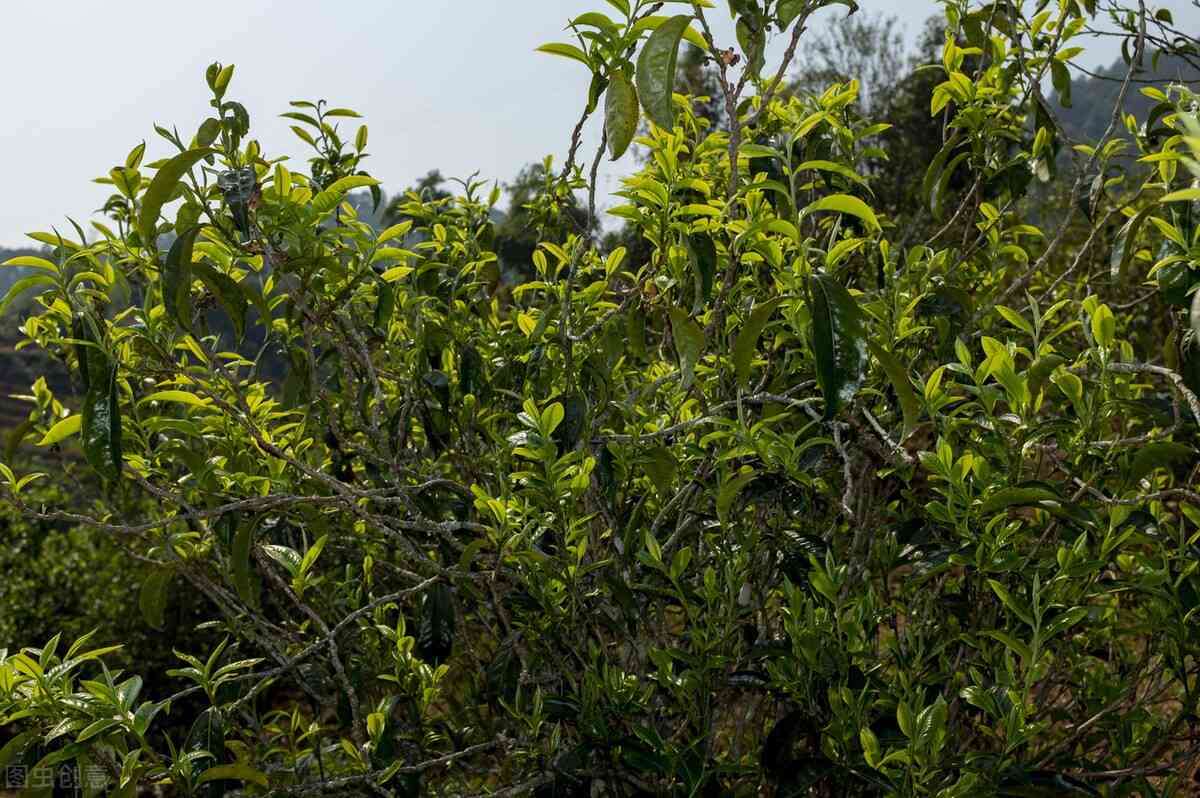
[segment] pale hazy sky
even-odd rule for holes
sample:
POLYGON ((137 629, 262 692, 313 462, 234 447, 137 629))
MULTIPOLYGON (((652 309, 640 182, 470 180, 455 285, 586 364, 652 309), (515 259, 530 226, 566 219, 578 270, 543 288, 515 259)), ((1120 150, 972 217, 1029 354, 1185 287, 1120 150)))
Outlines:
MULTIPOLYGON (((85 222, 110 191, 90 180, 105 173, 143 139, 148 143, 147 161, 169 154, 171 148, 152 131, 154 122, 177 126, 187 140, 207 113, 206 64, 218 60, 238 67, 227 97, 243 102, 251 114, 253 136, 262 142, 266 155, 303 156, 303 147, 279 116, 291 99, 324 99, 361 111, 370 127, 368 169, 395 193, 433 167, 452 177, 478 171, 487 179, 509 180, 523 164, 553 153, 560 162, 587 91, 587 75, 583 65, 533 52, 538 43, 569 39, 562 29, 567 19, 583 11, 607 7, 601 0, 355 0, 209 0, 199 5, 170 0, 1 0, 0 5, 3 122, 0 126, 0 245, 24 244, 24 232, 66 227, 66 215, 85 222)), ((899 15, 911 40, 940 4, 932 0, 859 0, 864 11, 899 15)), ((1186 27, 1200 27, 1200 14, 1189 0, 1160 0, 1186 27)), ((631 162, 628 154, 624 163, 605 168, 601 192, 613 191, 631 162)), ((727 13, 714 11, 715 34, 722 45, 733 40, 727 13)), ((1111 46, 1084 60, 1092 64, 1112 62, 1118 52, 1111 46)), ((846 11, 836 5, 818 14, 816 25, 846 11)), ((593 152, 600 135, 593 124, 586 139, 593 152)))

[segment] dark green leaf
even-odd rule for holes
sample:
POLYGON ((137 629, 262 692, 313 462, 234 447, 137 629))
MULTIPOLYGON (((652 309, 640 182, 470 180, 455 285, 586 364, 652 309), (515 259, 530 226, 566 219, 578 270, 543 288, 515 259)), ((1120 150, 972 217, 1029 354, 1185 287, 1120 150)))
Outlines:
POLYGON ((704 343, 704 334, 702 328, 684 311, 678 308, 670 308, 670 315, 675 346, 677 352, 679 356, 682 378, 681 385, 685 390, 691 387, 694 380, 694 369, 702 354, 704 343))
POLYGON ((172 319, 183 329, 190 330, 192 319, 191 285, 194 266, 192 260, 194 244, 200 228, 194 227, 179 235, 170 248, 160 271, 160 286, 164 309, 168 317, 172 319))
POLYGON ((908 370, 893 353, 885 350, 874 342, 869 340, 868 344, 872 353, 884 369, 896 393, 897 399, 900 405, 904 421, 903 432, 906 437, 915 428, 920 416, 920 405, 913 387, 908 370))
POLYGON ((199 778, 199 783, 203 784, 217 780, 237 780, 250 782, 263 787, 267 787, 269 783, 265 774, 245 764, 233 764, 231 765, 222 765, 210 768, 204 771, 199 778))
POLYGON ((586 399, 581 394, 575 393, 562 398, 562 404, 564 411, 563 419, 555 429, 552 436, 558 447, 559 456, 574 449, 586 425, 588 407, 586 399))
POLYGON ((673 91, 679 46, 691 19, 691 15, 678 15, 669 19, 653 31, 643 46, 638 58, 636 79, 637 83, 637 93, 648 117, 661 128, 671 130, 674 125, 673 91))
POLYGON ((1181 443, 1173 442, 1153 442, 1139 447, 1134 455, 1130 472, 1130 480, 1136 483, 1159 468, 1170 469, 1173 464, 1180 461, 1189 462, 1195 457, 1196 451, 1191 447, 1181 443))
POLYGON ((825 401, 825 419, 832 419, 843 404, 851 400, 862 383, 867 361, 867 345, 862 313, 857 303, 845 288, 830 275, 816 274, 809 279, 812 302, 812 334, 817 376, 825 401))
POLYGON ((228 275, 203 262, 197 262, 191 267, 194 273, 205 285, 230 318, 239 341, 245 337, 246 315, 249 303, 241 285, 228 275))
POLYGON ((139 596, 139 607, 143 617, 147 624, 156 629, 162 629, 164 621, 164 614, 167 597, 167 589, 173 573, 169 569, 161 568, 153 571, 142 584, 139 596))
POLYGON ((209 147, 185 151, 176 156, 159 168, 146 191, 142 196, 138 228, 145 246, 153 247, 158 218, 162 205, 169 199, 176 186, 182 178, 197 162, 217 152, 209 147))
POLYGON ((698 277, 697 286, 701 303, 706 304, 711 298, 717 264, 717 253, 715 244, 709 235, 701 233, 693 233, 688 238, 689 253, 696 268, 698 277))
POLYGON ((455 630, 455 614, 453 596, 450 586, 439 582, 431 588, 426 596, 418 630, 416 652, 420 658, 436 665, 448 658, 452 652, 455 630))
POLYGON ((607 90, 605 106, 605 128, 611 160, 617 160, 625 153, 635 136, 639 119, 639 111, 637 93, 625 71, 618 70, 613 74, 607 90))
POLYGON ((254 524, 250 523, 243 523, 238 527, 233 543, 231 557, 231 562, 233 582, 239 596, 246 604, 252 607, 258 607, 258 589, 251 570, 251 550, 253 543, 254 524))
POLYGON ((118 401, 117 368, 116 364, 107 364, 103 370, 89 368, 92 372, 90 389, 85 397, 82 412, 82 441, 85 457, 95 470, 107 479, 114 480, 120 475, 122 460, 121 433, 121 415, 118 401))
MULTIPOLYGON (((187 753, 205 751, 212 755, 212 758, 201 758, 192 762, 192 773, 194 777, 212 766, 220 764, 225 757, 225 726, 221 712, 217 707, 210 707, 199 715, 189 731, 183 750, 187 753)), ((209 783, 205 795, 209 798, 218 798, 225 793, 220 783, 209 783)))
POLYGON ((783 301, 784 297, 776 297, 755 307, 748 320, 738 334, 733 353, 733 360, 735 375, 739 386, 745 385, 749 377, 751 364, 760 337, 771 317, 783 301))
POLYGON ((1193 295, 1190 311, 1190 325, 1193 332, 1195 342, 1200 342, 1200 290, 1197 290, 1193 295))

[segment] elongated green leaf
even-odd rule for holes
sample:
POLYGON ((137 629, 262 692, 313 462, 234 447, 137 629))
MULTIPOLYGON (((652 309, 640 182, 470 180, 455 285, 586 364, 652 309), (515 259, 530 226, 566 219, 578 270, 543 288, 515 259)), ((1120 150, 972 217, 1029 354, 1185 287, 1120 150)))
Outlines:
POLYGON ((450 586, 439 582, 431 588, 426 596, 418 630, 416 651, 421 658, 436 665, 448 658, 452 652, 455 630, 455 614, 453 596, 450 586))
POLYGON ((758 341, 771 317, 783 301, 785 297, 776 297, 756 307, 739 333, 733 351, 733 360, 735 375, 738 385, 744 385, 749 378, 751 365, 758 341))
POLYGON ((152 572, 142 584, 139 596, 139 607, 146 623, 156 630, 163 627, 165 607, 167 599, 167 589, 173 573, 166 569, 159 569, 152 572))
POLYGON ((121 441, 121 418, 117 387, 117 368, 115 364, 108 364, 104 374, 93 374, 91 387, 84 399, 81 422, 82 440, 85 457, 95 470, 107 479, 116 479, 120 474, 122 460, 121 441))
POLYGON ((76 414, 63 419, 55 424, 46 434, 38 444, 40 446, 49 446, 57 443, 79 432, 81 428, 82 420, 82 415, 76 414))
POLYGON ((717 252, 715 244, 709 235, 701 233, 696 233, 689 236, 687 240, 689 252, 697 271, 697 310, 708 302, 711 297, 717 266, 717 252))
POLYGON ((162 205, 166 202, 185 173, 201 160, 217 152, 210 148, 199 148, 180 153, 159 168, 141 199, 138 227, 144 245, 150 247, 154 246, 155 233, 162 205))
POLYGON ((1188 188, 1169 193, 1161 198, 1160 203, 1166 203, 1180 201, 1195 201, 1200 200, 1200 188, 1188 188))
POLYGON ((674 124, 673 89, 676 75, 678 51, 683 36, 691 20, 691 15, 677 15, 664 22, 653 31, 643 46, 638 58, 636 79, 638 96, 647 115, 656 125, 667 130, 672 129, 674 124))
POLYGON ((198 783, 202 784, 216 780, 222 780, 226 779, 237 780, 253 783, 262 787, 267 787, 269 783, 266 775, 246 764, 231 764, 212 767, 203 772, 200 777, 198 783))
POLYGON ((1030 626, 1034 626, 1034 618, 1027 604, 1012 595, 1004 585, 996 580, 988 579, 989 584, 993 591, 1005 606, 1009 608, 1017 617, 1030 626))
POLYGON ((320 214, 328 213, 337 207, 348 192, 359 188, 377 186, 380 181, 363 175, 351 175, 338 180, 315 196, 312 201, 312 207, 320 214))
POLYGON ((793 169, 793 173, 811 170, 829 172, 843 177, 865 187, 868 185, 867 180, 849 167, 838 163, 825 160, 812 160, 801 163, 793 169))
POLYGON ((39 269, 55 276, 59 275, 59 268, 52 262, 43 258, 32 256, 17 256, 2 263, 0 266, 7 267, 18 267, 39 269))
MULTIPOLYGON (((639 18, 633 27, 633 31, 639 34, 647 30, 651 31, 656 30, 673 17, 662 15, 651 15, 639 18)), ((689 24, 683 31, 682 38, 700 50, 707 53, 709 50, 709 46, 701 34, 689 24)))
POLYGON ((257 585, 253 578, 251 570, 251 552, 254 528, 253 524, 247 523, 241 525, 238 529, 233 542, 231 559, 233 583, 240 598, 251 607, 258 607, 258 596, 257 585))
POLYGON ((995 492, 981 503, 980 510, 983 515, 991 515, 1011 507, 1030 507, 1045 511, 1061 519, 1071 521, 1084 526, 1089 526, 1095 523, 1094 514, 1086 507, 1065 501, 1050 487, 1044 484, 1027 484, 1005 488, 995 492))
POLYGON ((672 329, 676 350, 679 356, 682 375, 681 385, 685 390, 691 387, 694 380, 694 369, 702 354, 704 343, 704 333, 698 324, 684 311, 678 308, 671 308, 670 313, 672 329))
POLYGON ((1191 447, 1181 443, 1165 441, 1146 444, 1136 450, 1130 470, 1130 480, 1136 482, 1149 475, 1159 468, 1169 468, 1178 461, 1191 462, 1197 452, 1191 447))
POLYGON ((23 278, 14 282, 0 302, 0 316, 2 316, 7 308, 16 298, 29 289, 39 285, 55 285, 55 279, 46 274, 35 274, 23 278))
POLYGON ((716 503, 718 518, 724 523, 727 518, 729 510, 737 496, 745 486, 751 482, 758 474, 748 467, 744 471, 737 473, 726 481, 719 490, 716 503))
POLYGON ((1129 219, 1116 234, 1110 259, 1110 274, 1115 279, 1127 273, 1130 264, 1137 250, 1137 240, 1141 227, 1154 209, 1154 206, 1148 206, 1129 219))
POLYGON ((192 314, 191 287, 193 268, 192 259, 195 241, 200 229, 198 226, 181 233, 169 249, 160 273, 160 285, 164 309, 169 317, 185 330, 191 330, 192 314))
POLYGON ((915 428, 919 418, 921 405, 916 396, 908 370, 893 353, 887 351, 872 341, 867 341, 872 354, 880 363, 892 384, 900 405, 904 421, 903 433, 906 437, 915 428))
POLYGON ((850 195, 836 194, 821 198, 804 209, 801 218, 815 212, 824 211, 834 211, 851 215, 861 219, 871 231, 878 232, 881 228, 874 211, 862 200, 850 195))
POLYGON ((605 127, 611 160, 617 160, 626 152, 636 133, 639 117, 638 99, 634 86, 624 71, 619 70, 613 74, 606 94, 605 107, 605 127))
POLYGON ((199 262, 192 265, 193 272, 205 285, 230 318, 239 341, 245 337, 246 318, 249 302, 243 288, 228 275, 203 262, 199 262))
POLYGON ((592 66, 583 50, 574 45, 566 43, 548 43, 535 48, 535 51, 567 58, 581 63, 592 70, 592 66))
POLYGON ((201 397, 189 392, 180 390, 166 390, 153 393, 141 398, 138 404, 149 402, 170 402, 191 405, 189 406, 203 407, 207 406, 210 402, 207 398, 201 397))
MULTIPOLYGON (((184 751, 190 753, 204 751, 212 755, 213 759, 200 760, 205 763, 212 762, 219 763, 224 756, 225 750, 225 724, 220 710, 215 707, 209 707, 196 718, 185 740, 184 751)), ((199 762, 193 761, 193 774, 201 771, 205 767, 199 762)))
POLYGON ((1195 341, 1200 341, 1200 290, 1197 290, 1193 295, 1190 311, 1190 325, 1194 333, 1195 341))
POLYGON ((812 334, 817 376, 825 401, 825 419, 832 419, 843 404, 851 400, 862 383, 867 363, 867 344, 862 313, 857 303, 845 288, 830 275, 816 274, 809 279, 812 302, 812 334))
POLYGON ((1038 506, 1045 502, 1060 502, 1060 496, 1048 487, 1028 486, 1007 488, 997 491, 990 496, 981 504, 980 509, 985 515, 994 513, 1012 506, 1038 506))
POLYGON ((30 742, 41 736, 39 731, 27 731, 16 735, 0 748, 0 769, 10 764, 17 755, 23 752, 30 742))
POLYGON ((295 550, 287 546, 272 544, 266 544, 261 546, 262 550, 269 556, 285 568, 288 572, 293 577, 297 574, 301 560, 301 555, 295 550))

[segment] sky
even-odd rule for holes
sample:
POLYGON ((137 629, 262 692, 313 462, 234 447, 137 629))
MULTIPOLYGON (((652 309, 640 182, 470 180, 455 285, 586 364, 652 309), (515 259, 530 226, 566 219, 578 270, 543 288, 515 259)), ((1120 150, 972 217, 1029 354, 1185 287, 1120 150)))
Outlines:
MULTIPOLYGON (((602 0, 357 0, 353 3, 310 0, 208 0, 202 4, 154 0, 3 0, 0 93, 5 118, 0 127, 0 246, 27 245, 26 231, 70 228, 65 218, 91 219, 111 189, 90 182, 124 160, 134 145, 147 141, 147 162, 170 154, 173 149, 153 132, 154 123, 176 126, 187 140, 209 111, 204 69, 213 60, 237 66, 227 97, 242 102, 251 113, 252 137, 259 139, 267 156, 304 157, 304 147, 280 117, 290 99, 321 99, 362 112, 370 130, 368 170, 391 192, 398 192, 434 167, 447 176, 465 177, 476 171, 487 181, 511 179, 523 165, 553 154, 561 164, 587 92, 588 72, 581 64, 535 52, 539 44, 570 39, 563 29, 567 20, 584 11, 608 8, 602 0)), ((935 0, 858 0, 864 12, 897 16, 908 39, 914 40, 925 19, 941 7, 935 0)), ((1200 29, 1200 11, 1188 0, 1159 0, 1185 28, 1200 29)), ((604 165, 599 190, 602 200, 634 166, 631 154, 621 162, 604 165)), ((711 12, 718 45, 735 42, 727 13, 711 12)), ((1089 66, 1111 63, 1118 55, 1113 44, 1083 58, 1089 66)), ((841 5, 817 13, 814 29, 846 11, 841 5)), ((599 126, 592 123, 585 138, 585 152, 599 145, 599 126)), ((778 40, 769 51, 777 58, 784 48, 778 40)))

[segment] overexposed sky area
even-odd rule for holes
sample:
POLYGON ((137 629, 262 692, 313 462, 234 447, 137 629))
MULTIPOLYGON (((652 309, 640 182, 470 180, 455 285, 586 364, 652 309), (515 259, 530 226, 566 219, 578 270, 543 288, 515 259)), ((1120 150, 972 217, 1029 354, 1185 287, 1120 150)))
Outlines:
MULTIPOLYGON (((23 245, 25 231, 67 228, 66 216, 85 222, 110 191, 90 181, 120 163, 137 142, 148 142, 147 162, 172 152, 153 131, 153 123, 176 126, 187 140, 208 112, 204 68, 214 60, 237 65, 227 98, 241 101, 251 113, 252 135, 261 141, 266 155, 304 156, 304 148, 279 115, 292 99, 323 99, 361 111, 370 128, 368 168, 392 194, 433 168, 460 178, 478 170, 485 179, 507 181, 525 164, 553 153, 560 164, 587 91, 588 76, 581 64, 533 52, 539 43, 570 39, 563 29, 568 19, 586 10, 610 10, 602 0, 355 0, 208 0, 200 5, 164 0, 4 0, 0 5, 0 104, 0 245, 23 245)), ((859 0, 864 12, 898 15, 911 41, 941 5, 933 0, 859 0)), ((1184 28, 1200 28, 1200 11, 1188 0, 1159 0, 1184 28)), ((624 162, 604 167, 601 194, 614 190, 633 162, 628 154, 624 162)), ((718 44, 735 43, 728 15, 719 9, 711 13, 718 44)), ((1090 65, 1112 62, 1119 52, 1111 40, 1082 60, 1090 65)), ((835 5, 818 13, 814 26, 846 11, 835 5)), ((599 128, 593 123, 586 139, 592 151, 599 142, 599 128)), ((777 40, 771 50, 777 58, 784 47, 777 40)))

